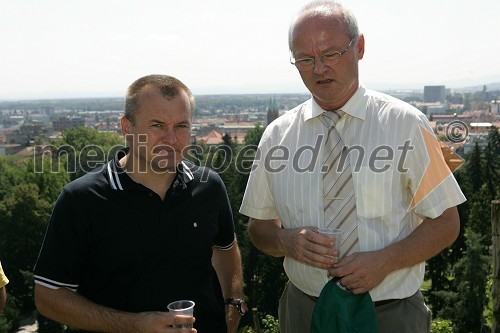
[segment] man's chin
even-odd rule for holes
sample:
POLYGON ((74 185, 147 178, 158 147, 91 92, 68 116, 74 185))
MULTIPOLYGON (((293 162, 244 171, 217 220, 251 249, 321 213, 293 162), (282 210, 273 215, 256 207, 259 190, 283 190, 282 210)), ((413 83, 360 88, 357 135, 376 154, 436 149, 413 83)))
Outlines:
POLYGON ((175 173, 177 169, 177 165, 181 162, 177 162, 174 160, 163 160, 156 163, 152 163, 151 168, 153 172, 158 173, 175 173))

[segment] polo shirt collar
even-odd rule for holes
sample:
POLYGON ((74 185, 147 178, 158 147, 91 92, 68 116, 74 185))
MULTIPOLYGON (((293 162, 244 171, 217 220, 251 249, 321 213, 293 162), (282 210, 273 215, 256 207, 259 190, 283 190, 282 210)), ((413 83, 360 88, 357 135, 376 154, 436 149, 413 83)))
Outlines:
POLYGON ((182 177, 185 183, 187 183, 192 180, 194 179, 193 170, 193 165, 190 166, 186 161, 181 161, 181 162, 177 167, 177 175, 182 177))
MULTIPOLYGON (((366 107, 367 103, 366 88, 362 85, 360 85, 355 93, 341 109, 344 112, 350 115, 350 116, 364 120, 366 116, 366 107)), ((307 102, 311 103, 311 108, 307 108, 304 116, 305 121, 316 117, 327 111, 320 107, 312 96, 311 99, 307 102)))
MULTIPOLYGON (((115 155, 114 159, 107 163, 106 167, 107 169, 107 176, 110 187, 114 190, 128 190, 136 187, 138 184, 131 179, 120 165, 119 160, 129 152, 129 148, 125 148, 119 150, 115 155)), ((193 167, 188 161, 182 161, 178 164, 177 169, 176 179, 181 179, 186 184, 194 179, 193 171, 193 167)))

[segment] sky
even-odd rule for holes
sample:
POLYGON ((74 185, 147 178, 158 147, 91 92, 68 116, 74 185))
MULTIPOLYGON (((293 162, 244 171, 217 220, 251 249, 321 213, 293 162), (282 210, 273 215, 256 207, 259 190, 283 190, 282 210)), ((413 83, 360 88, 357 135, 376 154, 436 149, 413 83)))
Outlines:
MULTIPOLYGON (((0 100, 93 97, 122 97, 135 79, 148 74, 168 74, 176 77, 189 86, 195 95, 210 94, 271 94, 307 92, 294 66, 290 65, 287 35, 290 21, 307 0, 175 0, 0 0, 0 100)), ((452 88, 500 82, 500 0, 344 0, 343 4, 354 12, 366 44, 364 57, 360 62, 360 80, 368 87, 376 89, 423 89, 423 85, 445 85, 452 88)))

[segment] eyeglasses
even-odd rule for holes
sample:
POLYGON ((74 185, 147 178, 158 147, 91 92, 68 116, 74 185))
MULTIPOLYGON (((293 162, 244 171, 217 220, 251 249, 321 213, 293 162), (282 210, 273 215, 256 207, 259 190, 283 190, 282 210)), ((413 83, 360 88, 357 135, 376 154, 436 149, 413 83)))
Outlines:
MULTIPOLYGON (((340 61, 341 57, 347 52, 353 43, 356 37, 354 37, 350 42, 346 49, 340 52, 338 51, 330 52, 323 55, 319 57, 324 66, 332 66, 337 65, 340 61)), ((310 71, 314 69, 316 60, 317 58, 308 58, 296 59, 293 57, 293 53, 290 53, 290 63, 296 66, 299 71, 310 71)))

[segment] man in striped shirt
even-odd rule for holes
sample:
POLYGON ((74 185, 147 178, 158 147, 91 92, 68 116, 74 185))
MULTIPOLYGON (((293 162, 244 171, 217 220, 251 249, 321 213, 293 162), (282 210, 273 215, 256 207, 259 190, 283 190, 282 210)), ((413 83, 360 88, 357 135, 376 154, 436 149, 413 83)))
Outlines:
MULTIPOLYGON (((466 200, 440 153, 439 146, 425 115, 408 104, 384 94, 367 89, 358 82, 358 63, 364 56, 365 42, 352 13, 341 5, 328 1, 319 1, 306 6, 292 22, 289 32, 291 58, 312 98, 281 116, 268 126, 263 134, 241 207, 240 212, 250 217, 248 228, 253 243, 264 252, 284 259, 285 271, 290 280, 280 300, 279 319, 282 333, 308 333, 315 302, 323 287, 332 276, 340 277, 340 285, 355 294, 369 292, 375 305, 380 333, 430 332, 431 315, 419 290, 424 278, 425 261, 449 246, 457 237, 460 225, 456 206, 466 200), (323 187, 324 167, 322 163, 331 152, 324 145, 330 131, 323 121, 324 115, 333 116, 338 139, 345 146, 340 165, 349 172, 352 202, 343 207, 353 207, 344 212, 341 205, 334 214, 326 208, 326 198, 323 187), (332 250, 333 241, 317 232, 317 228, 343 226, 344 220, 337 219, 337 215, 354 219, 354 244, 340 254, 332 250)), ((345 200, 343 195, 328 200, 345 200)))

